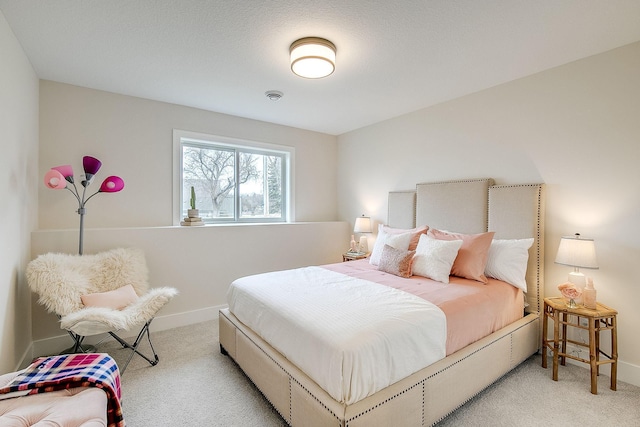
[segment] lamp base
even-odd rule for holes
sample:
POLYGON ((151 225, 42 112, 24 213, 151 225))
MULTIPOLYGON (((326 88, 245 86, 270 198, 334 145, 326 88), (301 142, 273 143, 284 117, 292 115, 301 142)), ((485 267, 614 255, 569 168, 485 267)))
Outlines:
MULTIPOLYGON (((581 290, 581 294, 575 299, 574 303, 578 305, 583 305, 583 298, 582 294, 586 286, 586 278, 584 274, 576 271, 570 273, 568 277, 568 281, 572 283, 581 290)), ((576 308, 571 306, 570 306, 572 308, 576 308)))
POLYGON ((586 278, 584 274, 579 272, 571 272, 568 277, 568 281, 574 284, 582 289, 586 286, 586 278))
POLYGON ((367 253, 368 251, 368 240, 366 236, 361 236, 359 242, 359 252, 367 253))

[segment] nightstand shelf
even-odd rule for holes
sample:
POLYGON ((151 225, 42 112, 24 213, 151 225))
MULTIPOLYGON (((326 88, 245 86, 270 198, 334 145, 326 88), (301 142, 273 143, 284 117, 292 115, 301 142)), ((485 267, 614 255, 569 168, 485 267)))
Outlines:
POLYGON ((596 309, 588 309, 584 307, 569 308, 562 297, 544 298, 542 355, 542 367, 547 368, 547 349, 552 350, 553 360, 553 370, 552 377, 554 381, 558 381, 558 364, 565 365, 567 358, 589 364, 591 372, 591 393, 597 394, 597 380, 600 365, 611 364, 611 390, 616 390, 617 362, 617 334, 616 321, 617 311, 597 302, 596 309), (589 331, 589 339, 587 344, 566 338, 568 326, 589 331), (567 353, 567 343, 589 348, 589 360, 567 353), (600 346, 600 332, 609 330, 611 334, 611 354, 605 353, 600 346), (547 339, 548 318, 553 320, 554 324, 552 340, 547 339), (581 325, 581 319, 586 319, 587 326, 581 325), (576 318, 569 318, 569 314, 576 318))

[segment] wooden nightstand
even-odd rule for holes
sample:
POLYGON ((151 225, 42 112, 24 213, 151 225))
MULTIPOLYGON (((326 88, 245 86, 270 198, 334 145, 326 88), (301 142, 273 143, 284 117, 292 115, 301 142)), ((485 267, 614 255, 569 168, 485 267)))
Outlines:
POLYGON ((355 253, 345 252, 347 253, 343 253, 342 258, 343 256, 343 262, 358 260, 367 258, 370 254, 369 252, 365 253, 355 253))
POLYGON ((558 381, 558 362, 565 366, 567 358, 590 364, 591 378, 591 394, 597 394, 597 377, 599 373, 599 366, 603 364, 611 364, 611 390, 616 390, 617 365, 617 336, 616 321, 617 311, 597 302, 596 309, 588 309, 583 307, 569 308, 562 297, 544 298, 542 355, 542 367, 547 368, 547 348, 553 352, 553 368, 552 377, 554 381, 558 381), (588 344, 568 339, 567 334, 567 326, 588 330, 589 334, 588 344), (572 344, 589 348, 589 360, 584 359, 567 353, 567 342, 572 344), (611 355, 606 354, 600 347, 600 331, 611 331, 611 355), (549 318, 553 320, 554 324, 553 341, 547 339, 547 327, 549 318), (583 326, 579 320, 586 319, 587 326, 583 326), (575 315, 575 321, 569 320, 569 315, 575 315), (600 355, 605 356, 606 360, 601 360, 600 355))

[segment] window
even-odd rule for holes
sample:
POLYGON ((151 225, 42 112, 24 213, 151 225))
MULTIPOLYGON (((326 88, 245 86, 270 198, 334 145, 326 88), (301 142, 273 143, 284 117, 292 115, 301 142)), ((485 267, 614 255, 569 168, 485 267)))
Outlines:
POLYGON ((207 223, 252 222, 283 222, 291 220, 291 196, 290 185, 293 148, 174 130, 174 155, 178 178, 176 195, 174 199, 174 223, 185 217, 190 206, 191 188, 193 187, 196 197, 196 207, 199 211, 199 216, 207 223))

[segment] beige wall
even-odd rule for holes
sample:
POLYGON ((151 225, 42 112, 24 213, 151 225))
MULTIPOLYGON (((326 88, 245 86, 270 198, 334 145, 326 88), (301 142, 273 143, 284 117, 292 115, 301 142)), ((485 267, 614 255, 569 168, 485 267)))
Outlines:
POLYGON ((386 195, 389 190, 411 189, 416 182, 465 178, 493 177, 498 183, 543 182, 547 184, 546 246, 546 295, 559 295, 556 285, 566 280, 569 268, 553 264, 560 237, 578 232, 595 239, 600 270, 584 270, 593 277, 600 301, 618 310, 619 354, 621 362, 619 378, 640 385, 640 342, 638 338, 640 288, 636 279, 640 248, 640 82, 640 42, 390 120, 339 136, 339 218, 352 222, 354 217, 366 212, 379 222, 386 220, 386 195))
MULTIPOLYGON (((234 278, 265 271, 338 261, 348 239, 347 223, 337 221, 337 139, 333 136, 170 104, 98 91, 49 81, 40 81, 40 177, 52 166, 72 163, 77 178, 82 172, 81 159, 83 155, 92 155, 104 162, 94 185, 110 174, 120 175, 126 182, 122 193, 98 195, 86 205, 84 251, 90 253, 120 246, 135 246, 144 248, 151 271, 152 286, 175 286, 181 293, 163 311, 154 324, 155 329, 174 326, 209 318, 216 314, 214 308, 225 304, 228 285, 234 278), (260 226, 235 225, 188 228, 172 227, 173 129, 177 129, 289 146, 295 149, 295 224, 275 224, 260 226)), ((78 228, 77 202, 67 191, 53 191, 39 185, 40 209, 40 231, 32 233, 33 256, 50 251, 77 252, 78 228)), ((34 303, 33 308, 35 353, 67 344, 55 338, 62 335, 54 318, 34 303), (46 341, 54 337, 53 345, 46 341)))
POLYGON ((28 350, 31 340, 31 323, 30 294, 24 281, 24 268, 30 257, 30 232, 36 228, 38 204, 37 198, 38 174, 37 170, 38 156, 38 80, 33 69, 14 36, 4 17, 0 11, 0 110, 0 144, 1 148, 0 163, 0 283, 0 373, 14 371, 28 350))
MULTIPOLYGON (((125 181, 125 188, 121 193, 98 195, 87 204, 86 227, 147 227, 172 225, 173 156, 173 129, 189 131, 295 147, 295 213, 297 221, 331 221, 337 219, 336 170, 337 142, 334 136, 181 106, 126 96, 48 81, 40 81, 40 177, 55 165, 72 164, 77 178, 82 172, 82 156, 91 155, 101 160, 103 165, 96 179, 96 186, 109 175, 120 175, 125 181)), ((39 186, 40 211, 39 215, 40 229, 74 228, 78 226, 78 215, 74 214, 73 195, 51 190, 39 186)))
MULTIPOLYGON (((179 289, 179 295, 163 308, 153 325, 152 330, 159 330, 207 320, 217 315, 216 307, 225 306, 228 285, 235 279, 243 276, 282 269, 339 262, 346 245, 347 227, 346 222, 307 222, 291 224, 236 225, 193 227, 105 228, 87 230, 85 237, 91 250, 84 253, 101 251, 116 247, 138 247, 144 250, 150 271, 150 282, 152 286, 170 286, 179 289)), ((42 307, 36 304, 33 308, 33 333, 36 344, 35 353, 42 354, 52 351, 59 351, 69 345, 69 341, 59 328, 55 316, 46 313, 42 307), (46 339, 60 336, 64 339, 47 344, 46 339)), ((74 253, 77 249, 78 232, 74 230, 41 230, 32 234, 33 255, 49 252, 74 253)))

